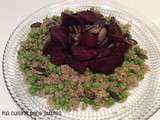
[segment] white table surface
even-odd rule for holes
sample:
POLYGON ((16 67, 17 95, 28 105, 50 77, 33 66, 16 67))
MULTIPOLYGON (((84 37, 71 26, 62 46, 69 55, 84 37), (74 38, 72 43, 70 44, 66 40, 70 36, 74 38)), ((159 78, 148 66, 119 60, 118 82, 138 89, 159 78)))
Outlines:
MULTIPOLYGON (((1 63, 3 51, 6 43, 12 31, 16 26, 18 24, 27 16, 31 13, 37 9, 42 7, 46 5, 47 4, 51 3, 55 0, 0 0, 0 67, 2 66, 1 63)), ((116 1, 135 10, 140 12, 142 15, 146 16, 152 20, 160 29, 160 1, 158 0, 118 0, 116 1)), ((0 72, 0 120, 30 120, 30 118, 26 116, 2 116, 2 111, 19 111, 20 109, 13 101, 8 93, 8 92, 4 83, 2 72, 0 72)), ((160 109, 156 114, 149 119, 150 120, 160 120, 160 109)), ((1 71, 1 67, 0 69, 1 71)))

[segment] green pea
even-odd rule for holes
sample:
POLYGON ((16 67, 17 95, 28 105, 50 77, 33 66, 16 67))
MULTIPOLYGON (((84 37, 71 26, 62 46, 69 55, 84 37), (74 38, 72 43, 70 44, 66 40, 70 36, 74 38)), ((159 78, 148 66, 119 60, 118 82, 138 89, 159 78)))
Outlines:
POLYGON ((117 79, 115 75, 110 75, 108 79, 110 81, 108 82, 113 82, 117 80, 115 79, 117 79))
POLYGON ((39 33, 32 31, 28 34, 29 38, 38 39, 39 39, 39 33))
POLYGON ((119 95, 120 100, 125 100, 128 96, 128 90, 127 89, 125 90, 121 93, 119 95))
POLYGON ((22 52, 21 57, 22 58, 28 61, 32 61, 34 58, 34 57, 33 53, 29 51, 24 51, 26 52, 22 52))
POLYGON ((35 75, 32 75, 28 77, 27 82, 28 84, 32 85, 36 83, 39 79, 39 77, 35 75))
POLYGON ((142 65, 144 64, 144 60, 143 60, 138 57, 133 59, 132 59, 135 64, 142 65))
POLYGON ((118 101, 120 100, 120 98, 119 94, 115 92, 112 88, 108 88, 107 91, 110 95, 111 97, 118 101))
POLYGON ((54 64, 49 63, 48 66, 47 66, 49 71, 52 72, 54 69, 54 64))
POLYGON ((49 17, 48 16, 44 16, 46 17, 42 20, 45 21, 49 20, 49 17))
POLYGON ((137 47, 135 47, 134 50, 136 53, 140 53, 141 52, 141 48, 137 47))
POLYGON ((48 63, 47 67, 45 71, 45 75, 47 75, 47 76, 51 74, 55 69, 55 68, 54 64, 48 63))
POLYGON ((125 87, 123 83, 119 82, 117 82, 116 86, 119 88, 124 88, 125 87))
POLYGON ((58 110, 62 107, 61 106, 60 104, 55 104, 53 107, 58 110))
POLYGON ((52 19, 54 22, 58 22, 60 18, 59 16, 53 16, 52 19))
POLYGON ((35 55, 35 60, 39 62, 44 63, 47 61, 46 57, 38 55, 36 57, 35 55))
POLYGON ((42 30, 42 36, 40 36, 41 38, 42 41, 44 38, 44 36, 45 38, 48 33, 48 28, 44 27, 42 30))
POLYGON ((92 100, 87 97, 83 97, 82 100, 84 103, 89 104, 93 104, 93 100, 92 100))
POLYGON ((111 88, 108 88, 106 91, 108 92, 113 91, 115 91, 111 88))
POLYGON ((83 86, 85 89, 89 89, 93 87, 92 86, 91 82, 85 82, 83 85, 83 86))
POLYGON ((74 12, 73 11, 69 9, 65 9, 64 12, 65 13, 69 14, 73 14, 74 12))
POLYGON ((57 100, 57 104, 60 104, 62 106, 69 104, 69 97, 68 96, 64 96, 62 97, 58 97, 57 100))
POLYGON ((124 61, 123 64, 123 66, 126 66, 131 63, 128 61, 124 61))
POLYGON ((64 110, 68 111, 69 109, 69 104, 65 104, 63 107, 64 110))
POLYGON ((108 101, 107 99, 107 103, 109 106, 113 106, 111 105, 115 104, 115 100, 111 97, 109 97, 108 101))
POLYGON ((28 69, 24 71, 26 77, 29 78, 27 77, 32 76, 32 71, 28 69))
POLYGON ((56 91, 56 89, 53 85, 50 89, 50 93, 55 93, 56 91))
POLYGON ((65 88, 64 87, 63 83, 59 83, 57 86, 57 90, 60 91, 61 91, 65 88))
POLYGON ((102 84, 99 82, 94 82, 92 85, 92 87, 97 88, 101 87, 102 84))
POLYGON ((33 95, 35 95, 38 90, 38 87, 36 86, 30 86, 29 88, 29 92, 33 95))
POLYGON ((101 74, 95 73, 91 73, 91 80, 94 80, 92 81, 99 79, 100 75, 101 74))
POLYGON ((138 78, 141 80, 144 79, 144 73, 143 72, 139 72, 138 74, 138 78))
POLYGON ((21 48, 18 52, 18 57, 20 58, 24 58, 25 52, 25 50, 21 48))
POLYGON ((55 66, 54 69, 54 73, 58 74, 59 76, 61 74, 61 70, 60 66, 55 66))
POLYGON ((30 70, 30 65, 27 63, 23 63, 25 64, 20 64, 20 69, 24 71, 28 70, 29 68, 30 70))
POLYGON ((45 94, 49 94, 50 92, 50 86, 46 85, 44 87, 44 92, 45 94))
POLYGON ((91 80, 96 80, 97 78, 96 74, 91 74, 91 80))

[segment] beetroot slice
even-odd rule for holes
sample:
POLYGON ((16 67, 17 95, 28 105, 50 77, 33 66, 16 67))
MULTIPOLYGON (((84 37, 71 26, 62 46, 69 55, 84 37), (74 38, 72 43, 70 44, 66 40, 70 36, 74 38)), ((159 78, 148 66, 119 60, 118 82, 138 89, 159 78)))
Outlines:
POLYGON ((83 25, 83 24, 82 20, 77 17, 73 15, 65 14, 67 13, 62 13, 61 16, 61 21, 62 21, 61 25, 64 26, 68 26, 79 25, 83 25))
POLYGON ((127 42, 123 41, 125 42, 118 43, 120 44, 115 48, 112 49, 112 54, 115 55, 121 55, 121 56, 125 54, 129 48, 130 46, 127 42))
POLYGON ((50 28, 50 32, 51 38, 55 43, 55 44, 59 44, 63 46, 63 47, 67 47, 68 41, 68 32, 66 28, 59 26, 54 26, 50 28))
POLYGON ((89 60, 92 59, 97 56, 97 51, 93 50, 86 49, 85 47, 73 47, 72 50, 72 54, 75 59, 81 61, 89 60))
POLYGON ((87 32, 83 34, 82 45, 88 48, 96 48, 97 46, 97 37, 91 33, 87 32))
POLYGON ((115 68, 120 65, 122 64, 124 57, 122 56, 116 55, 118 56, 110 56, 103 58, 98 59, 90 61, 89 66, 90 70, 94 72, 105 73, 105 74, 109 74, 113 73, 115 68))
POLYGON ((43 52, 43 55, 47 55, 50 54, 50 53, 52 50, 54 44, 53 41, 49 40, 48 42, 47 40, 45 44, 44 44, 42 52, 43 52))
POLYGON ((69 48, 74 45, 75 39, 74 41, 73 37, 69 36, 68 41, 69 48))
POLYGON ((88 61, 78 61, 73 58, 74 57, 68 54, 66 57, 65 61, 66 63, 67 64, 76 71, 80 73, 84 73, 88 65, 88 61))
POLYGON ((122 32, 119 26, 113 18, 111 22, 109 25, 105 24, 104 17, 104 16, 98 13, 96 13, 92 11, 82 11, 80 12, 76 12, 78 13, 69 15, 71 14, 62 13, 61 18, 61 24, 56 26, 52 26, 49 31, 51 39, 51 40, 46 42, 44 45, 43 50, 43 54, 46 55, 50 54, 51 56, 51 62, 58 65, 67 64, 71 67, 76 71, 83 74, 87 67, 89 67, 91 71, 96 72, 108 74, 113 73, 116 67, 121 65, 124 59, 124 56, 130 46, 129 44, 124 37, 122 32), (97 36, 91 33, 84 30, 84 26, 87 25, 100 25, 107 28, 108 41, 106 43, 97 45, 97 36), (73 28, 73 30, 71 29, 69 28, 73 28))
POLYGON ((82 61, 84 62, 77 61, 73 61, 72 64, 69 64, 70 68, 71 67, 78 72, 82 74, 83 73, 84 73, 87 67, 88 63, 88 61, 82 61))
POLYGON ((65 63, 65 59, 67 55, 67 54, 64 49, 60 48, 54 48, 52 49, 51 58, 51 62, 54 64, 60 65, 65 63))
POLYGON ((108 27, 108 35, 109 39, 113 39, 112 40, 120 42, 124 40, 124 37, 122 32, 118 24, 116 23, 111 23, 108 27))
POLYGON ((98 48, 97 51, 98 51, 98 55, 97 58, 100 58, 105 57, 111 55, 111 53, 112 51, 108 48, 101 47, 103 48, 98 48))
POLYGON ((97 13, 96 13, 92 11, 82 11, 77 13, 78 18, 82 19, 85 24, 93 24, 99 20, 105 17, 101 14, 97 13))

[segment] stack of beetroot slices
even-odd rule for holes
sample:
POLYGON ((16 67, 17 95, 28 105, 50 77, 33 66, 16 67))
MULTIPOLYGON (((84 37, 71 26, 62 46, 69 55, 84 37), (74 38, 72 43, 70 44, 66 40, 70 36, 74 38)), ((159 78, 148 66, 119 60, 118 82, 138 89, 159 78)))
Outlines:
POLYGON ((82 11, 75 13, 71 14, 63 13, 61 15, 61 22, 59 25, 55 25, 49 28, 50 40, 46 41, 43 48, 43 54, 46 55, 50 55, 51 57, 51 61, 53 64, 60 65, 68 64, 71 67, 76 71, 80 73, 84 73, 86 69, 87 68, 88 68, 93 72, 109 74, 113 73, 115 68, 123 63, 124 57, 125 54, 131 45, 128 38, 123 34, 121 30, 114 17, 113 16, 109 22, 107 22, 103 15, 97 12, 95 12, 87 10, 88 11, 82 11))

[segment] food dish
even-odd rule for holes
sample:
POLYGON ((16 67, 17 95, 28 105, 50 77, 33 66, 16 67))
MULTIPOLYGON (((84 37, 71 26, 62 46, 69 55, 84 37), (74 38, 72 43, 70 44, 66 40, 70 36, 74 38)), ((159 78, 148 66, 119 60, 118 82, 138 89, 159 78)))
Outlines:
POLYGON ((18 53, 18 60, 21 69, 24 75, 25 80, 28 85, 29 91, 32 95, 44 96, 48 96, 48 104, 55 109, 76 110, 79 108, 81 102, 84 110, 89 104, 92 108, 97 109, 109 106, 115 103, 115 101, 124 101, 128 96, 128 90, 138 86, 139 81, 143 79, 149 67, 144 63, 147 58, 145 50, 141 49, 138 45, 137 41, 132 39, 129 28, 132 27, 128 24, 123 24, 116 20, 116 18, 112 16, 104 16, 97 10, 91 8, 90 10, 80 11, 74 11, 66 10, 60 14, 62 16, 54 16, 50 18, 45 18, 42 23, 36 22, 31 25, 31 30, 26 41, 21 43, 21 47, 18 53))
POLYGON ((160 57, 159 55, 160 51, 158 46, 160 45, 159 41, 160 39, 158 35, 159 33, 159 29, 147 19, 142 19, 142 17, 123 6, 116 3, 112 1, 106 1, 100 0, 100 3, 94 0, 90 1, 77 0, 75 1, 67 1, 55 3, 38 10, 31 15, 26 18, 20 25, 18 25, 11 35, 7 43, 3 58, 3 69, 4 79, 9 92, 16 104, 24 111, 30 112, 34 111, 47 112, 51 111, 54 113, 51 115, 41 115, 29 114, 32 118, 37 119, 42 119, 46 120, 50 119, 53 120, 57 119, 68 120, 72 119, 77 120, 88 120, 92 119, 93 120, 111 119, 117 120, 122 119, 126 120, 131 119, 135 119, 146 120, 156 112, 159 108, 160 104, 159 100, 160 96, 159 92, 160 90, 160 77, 159 70, 160 60, 159 62, 160 57), (34 96, 28 93, 28 88, 24 81, 22 73, 19 68, 19 65, 17 61, 17 54, 20 47, 21 41, 25 41, 30 30, 30 25, 35 22, 40 21, 46 16, 50 17, 54 15, 58 15, 67 8, 71 8, 73 10, 84 10, 88 9, 93 6, 99 9, 101 13, 106 16, 115 16, 118 21, 125 23, 130 23, 132 27, 131 32, 134 38, 137 40, 141 47, 147 50, 147 56, 150 58, 146 61, 149 66, 150 70, 146 75, 144 79, 140 82, 138 87, 130 91, 131 93, 125 102, 121 103, 117 103, 108 108, 102 108, 96 111, 87 107, 87 109, 67 112, 60 110, 57 111, 48 107, 46 99, 47 98, 34 96))

